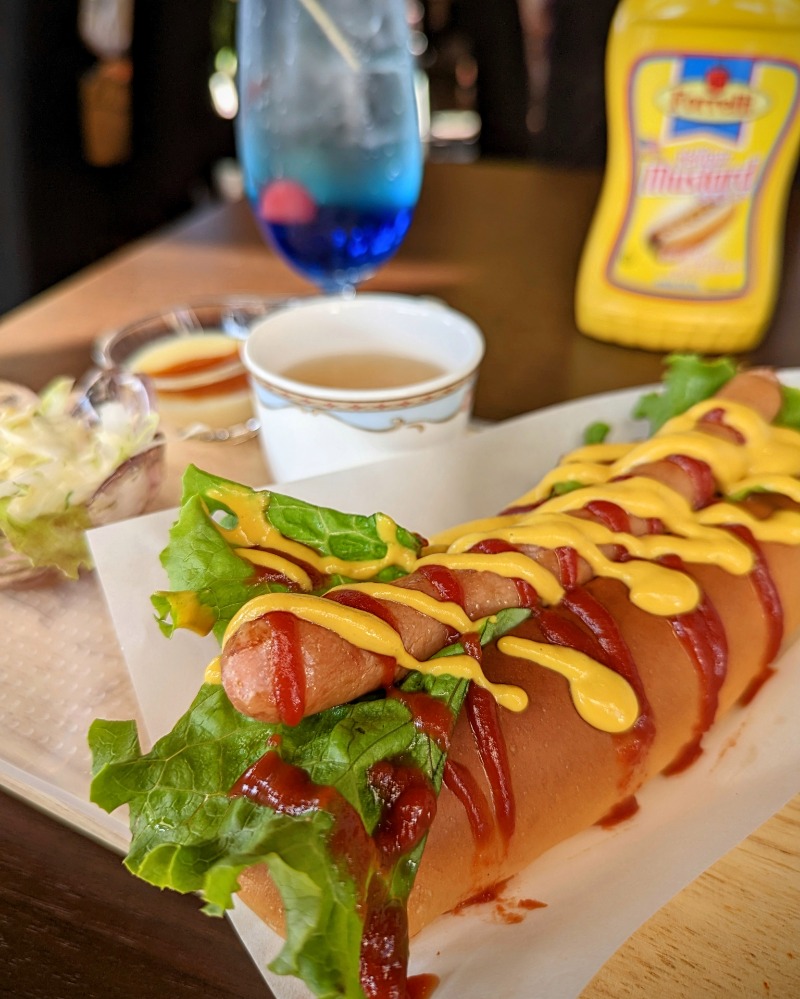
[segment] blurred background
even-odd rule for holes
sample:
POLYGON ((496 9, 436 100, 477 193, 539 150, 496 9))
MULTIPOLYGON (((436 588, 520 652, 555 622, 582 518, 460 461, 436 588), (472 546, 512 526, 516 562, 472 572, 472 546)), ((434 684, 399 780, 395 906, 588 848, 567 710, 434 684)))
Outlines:
MULTIPOLYGON (((236 0, 1 0, 0 5, 0 314, 126 243, 165 224, 204 202, 241 196, 234 146, 233 121, 237 112, 235 30, 236 0)), ((416 61, 420 124, 429 160, 469 164, 480 158, 527 158, 568 168, 602 167, 605 156, 603 65, 606 39, 616 0, 407 0, 416 61)))

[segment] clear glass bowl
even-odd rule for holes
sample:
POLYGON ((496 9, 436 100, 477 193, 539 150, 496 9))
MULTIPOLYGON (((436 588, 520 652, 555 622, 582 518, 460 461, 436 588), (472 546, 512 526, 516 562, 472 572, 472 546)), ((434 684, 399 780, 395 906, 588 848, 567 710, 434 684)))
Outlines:
POLYGON ((222 441, 246 439, 257 431, 247 374, 239 356, 238 344, 247 338, 252 324, 275 310, 292 304, 288 299, 235 296, 192 304, 172 306, 138 320, 103 337, 95 344, 94 359, 103 367, 129 369, 147 377, 154 390, 163 425, 180 436, 222 441))
MULTIPOLYGON (((159 490, 165 470, 164 438, 161 433, 149 433, 142 448, 122 463, 103 481, 98 483, 85 506, 92 527, 139 515, 151 505, 159 490)), ((154 408, 152 398, 144 382, 128 371, 110 370, 106 371, 91 371, 76 385, 71 402, 71 414, 89 428, 99 422, 101 408, 111 403, 122 407, 127 417, 135 424, 148 419, 154 408)), ((0 529, 0 589, 50 584, 64 577, 57 566, 34 565, 28 557, 15 549, 4 533, 0 529)), ((26 387, 4 382, 0 385, 0 408, 27 407, 39 398, 26 387)))

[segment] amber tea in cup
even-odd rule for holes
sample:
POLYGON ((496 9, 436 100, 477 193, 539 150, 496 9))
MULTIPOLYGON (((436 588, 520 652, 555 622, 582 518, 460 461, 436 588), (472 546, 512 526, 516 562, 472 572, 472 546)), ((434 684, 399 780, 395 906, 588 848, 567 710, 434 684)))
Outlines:
POLYGON ((399 295, 363 294, 351 299, 332 297, 309 299, 277 312, 255 324, 243 349, 243 359, 250 375, 264 455, 274 481, 288 481, 365 463, 446 441, 465 433, 469 423, 478 368, 485 347, 481 332, 471 320, 440 302, 399 295))

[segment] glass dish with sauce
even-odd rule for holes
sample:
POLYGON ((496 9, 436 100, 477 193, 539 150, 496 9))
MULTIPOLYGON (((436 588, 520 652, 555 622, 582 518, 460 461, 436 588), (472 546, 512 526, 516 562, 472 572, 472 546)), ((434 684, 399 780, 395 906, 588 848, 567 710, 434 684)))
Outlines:
POLYGON ((240 358, 240 343, 248 336, 251 323, 290 303, 283 299, 241 297, 171 307, 138 320, 102 338, 95 347, 96 360, 105 367, 126 369, 148 377, 156 396, 158 409, 163 425, 182 436, 221 441, 244 439, 257 431, 247 373, 240 358))

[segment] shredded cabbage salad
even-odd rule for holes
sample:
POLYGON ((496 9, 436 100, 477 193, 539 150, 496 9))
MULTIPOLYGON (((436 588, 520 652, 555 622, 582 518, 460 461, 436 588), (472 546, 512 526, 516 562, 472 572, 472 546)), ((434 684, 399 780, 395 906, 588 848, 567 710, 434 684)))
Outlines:
POLYGON ((90 422, 75 412, 74 382, 68 378, 58 378, 37 397, 15 399, 13 404, 0 405, 0 528, 17 551, 26 555, 35 565, 56 564, 69 575, 77 574, 77 564, 86 564, 83 530, 90 526, 87 505, 97 490, 124 462, 146 448, 154 438, 159 418, 154 412, 134 418, 121 402, 109 401, 97 409, 97 421, 90 422))

